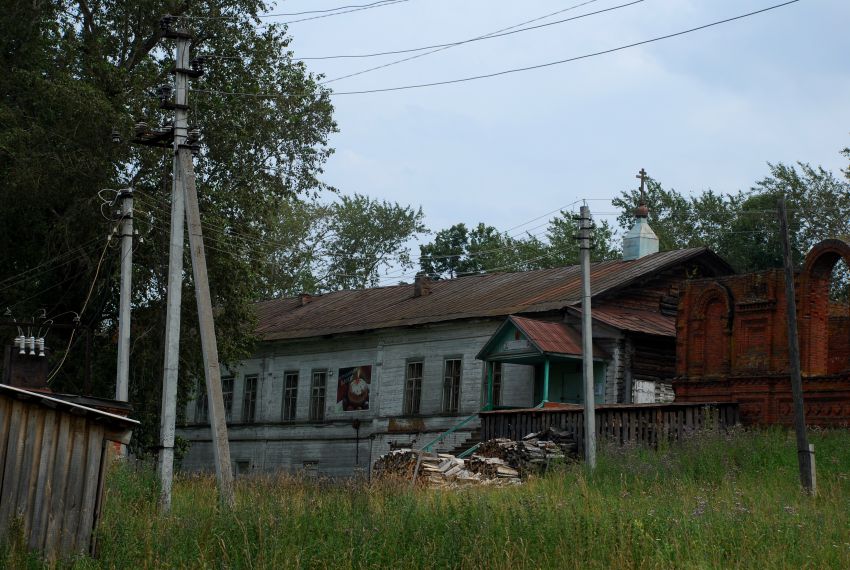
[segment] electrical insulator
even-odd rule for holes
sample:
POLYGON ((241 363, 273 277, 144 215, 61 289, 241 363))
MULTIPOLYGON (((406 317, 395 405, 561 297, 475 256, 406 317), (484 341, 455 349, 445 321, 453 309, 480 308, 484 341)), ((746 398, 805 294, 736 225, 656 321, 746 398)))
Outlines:
POLYGON ((199 140, 201 135, 201 131, 199 127, 193 126, 188 129, 187 138, 188 142, 194 142, 199 140))
POLYGON ((27 338, 27 343, 29 350, 29 355, 33 356, 36 354, 35 343, 35 336, 31 336, 27 338))
POLYGON ((122 139, 119 132, 117 128, 113 128, 112 131, 111 135, 111 139, 114 144, 118 144, 122 142, 122 139))
POLYGON ((170 100, 172 96, 173 89, 172 85, 164 84, 156 88, 156 93, 162 102, 166 102, 170 100))
POLYGON ((41 357, 45 357, 45 339, 42 337, 36 339, 36 346, 38 350, 38 356, 41 357))
POLYGON ((199 56, 192 59, 190 63, 193 70, 199 74, 199 75, 204 73, 204 69, 206 58, 203 56, 199 56))
POLYGON ((170 15, 165 15, 160 21, 160 27, 164 32, 168 32, 176 18, 170 15))
POLYGON ((148 132, 148 125, 146 122, 139 120, 135 125, 135 132, 137 136, 141 136, 148 132))
POLYGON ((15 337, 15 347, 19 347, 19 355, 26 355, 26 337, 22 335, 15 337))

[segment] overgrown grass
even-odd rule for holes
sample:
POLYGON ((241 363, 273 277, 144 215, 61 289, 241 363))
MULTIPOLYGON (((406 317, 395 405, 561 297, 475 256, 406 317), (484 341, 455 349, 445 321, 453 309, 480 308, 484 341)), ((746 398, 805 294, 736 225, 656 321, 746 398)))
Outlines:
MULTIPOLYGON (((71 563, 72 568, 335 568, 850 568, 850 431, 812 432, 811 441, 816 445, 819 494, 814 498, 803 495, 799 489, 793 433, 775 429, 724 436, 702 436, 658 451, 606 448, 601 451, 597 470, 591 475, 579 464, 515 488, 470 487, 459 490, 409 490, 406 485, 306 481, 286 476, 245 478, 238 481, 236 510, 227 514, 218 509, 214 477, 181 477, 175 484, 172 514, 157 515, 157 488, 153 473, 117 467, 110 476, 100 537, 100 559, 81 558, 71 563)), ((17 547, 5 547, 0 562, 38 566, 17 547)))

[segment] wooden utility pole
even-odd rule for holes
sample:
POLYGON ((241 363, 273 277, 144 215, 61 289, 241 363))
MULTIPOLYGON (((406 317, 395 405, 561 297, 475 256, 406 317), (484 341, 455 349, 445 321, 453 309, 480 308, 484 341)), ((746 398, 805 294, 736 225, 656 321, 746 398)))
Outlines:
POLYGON ((170 102, 170 87, 161 88, 162 106, 175 111, 173 127, 149 132, 144 124, 137 125, 137 143, 170 148, 174 151, 169 269, 167 289, 165 348, 161 418, 161 436, 159 466, 161 489, 160 504, 163 511, 171 510, 178 373, 184 242, 184 216, 188 218, 190 229, 190 243, 200 323, 203 357, 213 439, 214 456, 221 502, 229 507, 234 504, 232 468, 230 462, 227 431, 209 289, 192 160, 193 145, 189 144, 188 113, 188 89, 190 77, 198 77, 203 73, 201 60, 190 61, 189 55, 191 36, 187 31, 170 29, 175 19, 167 15, 161 22, 165 37, 176 40, 174 103, 170 102), (166 142, 169 137, 173 139, 171 146, 166 142))
POLYGON ((585 460, 588 468, 594 469, 596 465, 595 400, 594 385, 592 325, 591 312, 590 255, 590 240, 591 220, 589 207, 585 205, 580 208, 580 254, 582 285, 582 353, 584 397, 585 460))
POLYGON ((812 494, 816 492, 815 479, 814 448, 808 443, 806 429, 801 372, 793 266, 788 231, 785 198, 781 197, 778 201, 778 213, 780 228, 780 236, 782 244, 786 291, 788 338, 790 374, 792 389, 799 472, 802 486, 807 493, 812 494))

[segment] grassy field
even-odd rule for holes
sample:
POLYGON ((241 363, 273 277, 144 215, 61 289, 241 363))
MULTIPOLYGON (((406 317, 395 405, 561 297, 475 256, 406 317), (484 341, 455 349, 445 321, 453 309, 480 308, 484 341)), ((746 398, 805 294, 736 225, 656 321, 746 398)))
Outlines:
MULTIPOLYGON (((850 431, 813 432, 810 440, 816 445, 819 494, 811 499, 799 491, 793 433, 777 430, 698 437, 657 452, 637 449, 602 449, 597 470, 592 475, 576 464, 521 486, 505 488, 473 487, 457 490, 408 490, 406 485, 306 481, 284 476, 239 479, 236 510, 225 514, 217 508, 214 477, 183 477, 175 484, 173 512, 168 517, 156 514, 157 486, 151 472, 118 467, 111 473, 100 534, 101 558, 73 560, 72 568, 764 568, 850 568, 850 431)), ((0 566, 41 568, 38 561, 18 547, 6 545, 0 553, 0 566)))

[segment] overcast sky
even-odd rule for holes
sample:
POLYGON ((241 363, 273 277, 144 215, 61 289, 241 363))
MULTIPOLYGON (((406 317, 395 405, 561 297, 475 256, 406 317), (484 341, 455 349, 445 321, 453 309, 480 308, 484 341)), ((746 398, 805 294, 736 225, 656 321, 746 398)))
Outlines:
MULTIPOLYGON (((325 180, 345 193, 359 193, 423 207, 427 225, 436 231, 458 222, 484 222, 505 230, 580 199, 610 198, 638 183, 634 177, 641 166, 664 185, 688 193, 710 188, 727 193, 748 188, 767 173, 767 162, 812 162, 837 172, 848 163, 839 153, 850 141, 850 2, 843 0, 802 0, 782 8, 682 36, 561 65, 458 84, 373 94, 333 96, 340 132, 330 140, 336 152, 327 165, 325 180)), ((382 69, 328 84, 337 92, 381 88, 454 79, 565 59, 673 33, 771 6, 781 0, 646 0, 624 8, 535 30, 462 45, 382 69)), ((296 58, 406 49, 469 39, 579 4, 583 0, 404 0, 391 5, 290 24, 296 58)), ((329 79, 413 55, 405 54, 372 58, 310 61, 309 68, 329 79)), ((276 12, 294 12, 368 3, 375 0, 288 0, 277 4, 276 12)), ((544 23, 616 6, 631 0, 597 0, 538 22, 544 23)), ((591 209, 599 213, 613 211, 609 203, 592 200, 591 209)), ((540 232, 540 220, 513 231, 540 232)), ((308 16, 275 18, 283 22, 308 16)))

